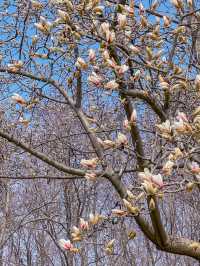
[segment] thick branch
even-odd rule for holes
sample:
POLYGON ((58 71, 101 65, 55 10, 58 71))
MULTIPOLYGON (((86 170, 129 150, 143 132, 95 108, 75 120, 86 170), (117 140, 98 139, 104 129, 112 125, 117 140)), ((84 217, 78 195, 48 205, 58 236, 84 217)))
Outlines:
POLYGON ((23 142, 8 134, 0 130, 0 137, 4 138, 5 139, 19 147, 46 163, 56 168, 56 169, 66 173, 74 175, 83 176, 85 175, 85 170, 81 170, 73 168, 68 167, 46 156, 45 154, 35 150, 23 142))
POLYGON ((145 101, 153 110, 159 117, 163 123, 166 119, 166 116, 164 112, 155 99, 153 99, 149 96, 147 92, 135 89, 133 90, 129 90, 124 92, 125 95, 130 96, 134 98, 139 98, 145 101))
POLYGON ((187 256, 191 257, 200 261, 200 243, 194 242, 194 241, 179 237, 180 238, 171 236, 169 238, 168 244, 169 242, 168 246, 165 247, 160 249, 166 252, 187 256), (199 244, 199 247, 197 248, 192 247, 193 243, 198 244, 199 244))
MULTIPOLYGON (((131 133, 132 141, 135 146, 136 152, 136 156, 139 167, 142 171, 144 169, 145 165, 144 155, 143 144, 138 127, 136 123, 135 124, 131 124, 131 128, 130 133, 131 133)), ((120 85, 119 88, 120 93, 119 94, 121 97, 124 103, 124 109, 126 113, 127 119, 130 121, 131 116, 133 112, 133 108, 130 99, 127 97, 126 92, 127 91, 124 84, 121 82, 118 84, 120 85)), ((110 46, 109 49, 111 55, 117 63, 119 65, 121 64, 120 60, 114 48, 110 46)))
POLYGON ((160 212, 158 206, 157 201, 155 196, 148 196, 147 200, 149 208, 150 214, 151 219, 155 234, 156 240, 159 246, 163 247, 164 246, 167 244, 168 238, 166 233, 161 219, 160 212), (155 205, 154 209, 151 209, 150 204, 150 203, 152 199, 155 205))
MULTIPOLYGON (((112 184, 122 199, 127 198, 127 192, 126 188, 120 179, 119 176, 114 173, 106 173, 105 175, 112 184)), ((140 228, 147 238, 151 240, 155 245, 156 243, 156 239, 155 241, 154 233, 151 227, 145 219, 139 214, 136 216, 134 216, 134 218, 136 222, 140 228)))
POLYGON ((70 175, 64 176, 46 176, 44 175, 40 176, 36 176, 33 175, 29 176, 0 176, 0 180, 2 179, 19 180, 28 180, 39 179, 56 180, 61 180, 72 179, 76 179, 83 178, 83 176, 74 176, 70 175))

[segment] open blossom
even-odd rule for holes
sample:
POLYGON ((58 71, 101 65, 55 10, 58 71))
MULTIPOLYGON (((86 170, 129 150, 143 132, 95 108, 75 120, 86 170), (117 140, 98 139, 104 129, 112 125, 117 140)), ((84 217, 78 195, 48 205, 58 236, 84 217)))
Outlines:
POLYGON ((146 168, 145 167, 144 172, 139 172, 138 175, 142 180, 152 183, 157 186, 162 187, 163 185, 163 179, 161 175, 161 174, 154 175, 149 171, 150 170, 146 168))
POLYGON ((168 121, 167 119, 166 121, 160 124, 156 124, 156 128, 158 129, 161 134, 162 137, 167 138, 165 139, 171 138, 172 129, 170 123, 169 119, 168 121))
POLYGON ((59 245, 62 249, 67 250, 71 250, 73 247, 73 245, 70 240, 60 239, 59 241, 59 245))
POLYGON ((195 174, 200 174, 200 167, 198 163, 193 161, 190 166, 191 170, 192 173, 195 174))
POLYGON ((162 187, 164 185, 162 176, 160 175, 162 174, 158 174, 156 175, 152 175, 151 179, 154 184, 160 187, 162 187))
POLYGON ((83 159, 81 160, 80 164, 84 167, 92 168, 96 168, 98 162, 98 158, 94 158, 92 159, 87 159, 89 160, 83 159))
POLYGON ((97 86, 100 86, 103 80, 101 76, 98 75, 94 72, 93 71, 89 77, 88 76, 88 81, 93 84, 97 86))
POLYGON ((120 29, 122 29, 126 26, 127 22, 127 18, 126 15, 120 14, 118 14, 117 18, 118 24, 120 29))
POLYGON ((148 170, 150 169, 144 168, 144 172, 140 172, 138 173, 138 177, 143 180, 150 181, 151 181, 151 177, 152 175, 150 171, 148 170))
POLYGON ((104 85, 105 90, 106 89, 114 89, 112 90, 118 89, 119 85, 115 80, 112 80, 108 82, 104 85))
POLYGON ((84 60, 83 58, 79 57, 78 57, 75 65, 79 68, 82 69, 86 69, 87 68, 87 64, 84 60))
POLYGON ((12 101, 19 104, 24 105, 26 104, 26 102, 23 97, 16 93, 14 93, 11 97, 12 101))
POLYGON ((83 230, 88 230, 89 229, 89 225, 87 221, 86 221, 82 218, 80 218, 80 228, 83 230))

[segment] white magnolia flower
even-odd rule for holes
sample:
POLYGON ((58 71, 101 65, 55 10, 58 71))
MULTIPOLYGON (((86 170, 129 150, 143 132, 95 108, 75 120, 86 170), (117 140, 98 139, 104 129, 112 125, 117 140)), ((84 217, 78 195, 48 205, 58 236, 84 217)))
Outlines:
POLYGON ((89 229, 89 225, 87 221, 86 221, 82 218, 80 218, 80 228, 83 230, 88 230, 89 229))
POLYGON ((156 127, 159 131, 162 137, 166 138, 167 139, 171 137, 172 130, 171 125, 169 120, 166 120, 166 121, 160 124, 156 124, 156 127))
POLYGON ((146 168, 145 167, 144 172, 139 172, 138 175, 144 182, 153 183, 153 184, 158 186, 161 187, 163 186, 163 179, 161 175, 161 174, 154 175, 149 171, 150 170, 146 168))
POLYGON ((89 49, 89 59, 90 61, 94 61, 96 59, 96 55, 94 49, 89 49))
POLYGON ((24 105, 26 104, 26 102, 23 97, 16 93, 14 93, 11 97, 12 101, 19 104, 24 105))
POLYGON ((94 159, 87 159, 89 160, 83 159, 81 160, 80 164, 84 167, 92 168, 96 168, 98 161, 98 159, 96 158, 92 158, 94 159))
POLYGON ((86 69, 87 68, 87 64, 84 60, 83 58, 79 57, 78 57, 75 65, 79 68, 82 69, 86 69))
POLYGON ((60 247, 65 250, 71 250, 73 247, 73 245, 70 240, 60 239, 59 242, 58 241, 60 247))
POLYGON ((97 86, 100 86, 103 80, 102 77, 101 77, 94 72, 93 71, 89 77, 88 76, 88 81, 93 84, 97 86))
POLYGON ((164 185, 162 176, 160 175, 162 174, 158 174, 156 175, 152 175, 151 180, 153 183, 160 187, 162 187, 164 185))
POLYGON ((168 160, 165 164, 162 169, 163 174, 165 174, 167 176, 171 175, 172 173, 173 168, 174 164, 174 162, 170 160, 168 160))
POLYGON ((103 218, 103 216, 99 214, 95 214, 91 213, 89 215, 89 222, 93 225, 95 225, 99 223, 103 218))
POLYGON ((122 29, 126 26, 127 22, 127 18, 126 15, 120 14, 118 14, 117 18, 118 24, 120 29, 122 29))
POLYGON ((119 85, 115 80, 112 80, 108 82, 104 85, 105 90, 106 89, 114 89, 112 90, 118 89, 119 85))

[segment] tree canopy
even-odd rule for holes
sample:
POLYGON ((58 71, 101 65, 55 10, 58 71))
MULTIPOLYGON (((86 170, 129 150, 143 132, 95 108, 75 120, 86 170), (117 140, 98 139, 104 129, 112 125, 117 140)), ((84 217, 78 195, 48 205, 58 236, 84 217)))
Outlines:
POLYGON ((1 198, 0 209, 1 220, 0 233, 0 265, 166 265, 199 265, 200 258, 199 203, 200 179, 200 35, 200 4, 199 0, 145 1, 54 0, 28 1, 1 0, 0 5, 0 143, 1 147, 0 194, 1 198))

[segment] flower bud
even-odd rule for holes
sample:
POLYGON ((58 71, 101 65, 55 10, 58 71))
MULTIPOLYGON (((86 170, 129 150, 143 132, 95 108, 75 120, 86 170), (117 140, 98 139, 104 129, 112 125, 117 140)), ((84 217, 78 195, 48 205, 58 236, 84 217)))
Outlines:
POLYGON ((149 207, 150 211, 151 211, 155 210, 155 206, 156 208, 155 203, 155 202, 153 198, 151 198, 149 203, 149 207))

